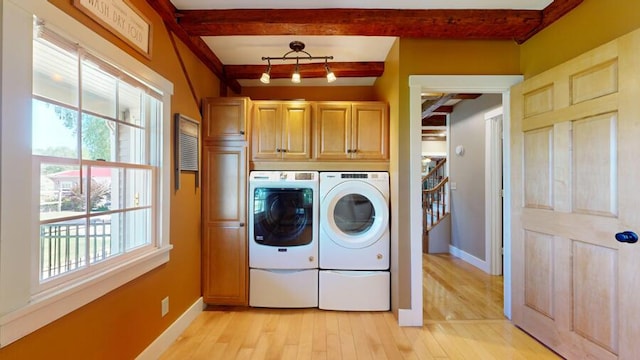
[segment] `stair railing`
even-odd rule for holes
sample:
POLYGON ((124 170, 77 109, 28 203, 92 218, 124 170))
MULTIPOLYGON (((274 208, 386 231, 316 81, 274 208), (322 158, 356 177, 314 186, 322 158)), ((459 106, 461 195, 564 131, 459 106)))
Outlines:
POLYGON ((424 231, 428 231, 440 221, 448 212, 446 189, 446 185, 448 182, 448 177, 444 174, 446 159, 443 159, 426 175, 422 179, 423 190, 422 191, 423 225, 424 231))

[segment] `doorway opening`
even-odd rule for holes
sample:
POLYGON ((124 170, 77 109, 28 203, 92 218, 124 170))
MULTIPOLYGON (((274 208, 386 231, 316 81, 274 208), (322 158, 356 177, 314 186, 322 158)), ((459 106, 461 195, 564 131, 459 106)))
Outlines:
MULTIPOLYGON (((422 264, 422 208, 420 203, 421 195, 421 124, 422 116, 421 97, 424 92, 459 93, 463 92, 501 94, 503 107, 504 143, 509 144, 509 117, 510 87, 522 80, 522 76, 516 75, 509 76, 459 75, 432 76, 427 75, 415 75, 409 77, 410 95, 410 151, 411 155, 410 164, 410 218, 411 227, 410 231, 411 267, 411 310, 403 310, 399 319, 401 324, 412 325, 421 325, 423 321, 423 296, 422 283, 423 279, 422 264)), ((505 177, 503 186, 504 190, 502 225, 504 244, 504 313, 507 318, 511 318, 511 293, 509 211, 509 179, 505 177)), ((509 149, 505 147, 503 156, 505 166, 509 165, 509 149)), ((510 173, 502 169, 505 174, 510 173)))

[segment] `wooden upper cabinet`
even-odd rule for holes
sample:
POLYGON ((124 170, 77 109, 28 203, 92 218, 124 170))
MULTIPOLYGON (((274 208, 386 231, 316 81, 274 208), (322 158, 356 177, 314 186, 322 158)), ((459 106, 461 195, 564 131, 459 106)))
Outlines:
POLYGON ((303 102, 261 101, 255 101, 253 105, 252 134, 251 149, 253 160, 308 160, 311 156, 311 108, 309 103, 303 102))
POLYGON ((352 133, 352 150, 351 154, 353 159, 379 160, 388 159, 389 153, 389 122, 387 116, 387 105, 384 103, 372 102, 362 103, 352 103, 352 121, 351 125, 352 133))
POLYGON ((319 160, 345 160, 350 158, 351 141, 350 137, 351 131, 351 103, 343 102, 332 102, 330 103, 319 103, 315 104, 314 120, 314 157, 319 160))
POLYGON ((378 102, 320 102, 315 105, 314 120, 314 157, 318 160, 347 160, 351 159, 372 160, 384 160, 388 159, 389 128, 386 103, 378 102))
POLYGON ((243 97, 231 97, 229 98, 206 98, 202 100, 203 123, 203 127, 202 131, 203 141, 226 141, 235 140, 246 141, 247 123, 246 121, 250 104, 249 98, 243 97))

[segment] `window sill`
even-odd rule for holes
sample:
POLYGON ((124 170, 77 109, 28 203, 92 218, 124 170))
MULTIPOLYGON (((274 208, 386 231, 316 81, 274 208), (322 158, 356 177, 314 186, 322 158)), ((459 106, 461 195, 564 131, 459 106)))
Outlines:
POLYGON ((72 312, 128 282, 168 262, 172 244, 144 254, 138 257, 122 263, 106 271, 84 280, 74 282, 44 297, 34 299, 29 303, 20 308, 0 317, 0 347, 3 347, 72 312))

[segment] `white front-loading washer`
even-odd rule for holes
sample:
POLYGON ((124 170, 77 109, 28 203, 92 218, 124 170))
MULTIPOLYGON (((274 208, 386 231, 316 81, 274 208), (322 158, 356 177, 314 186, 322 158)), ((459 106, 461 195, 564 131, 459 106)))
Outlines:
POLYGON ((320 172, 320 179, 319 285, 319 308, 327 310, 362 311, 385 311, 390 309, 390 279, 389 262, 390 252, 389 209, 389 175, 385 172, 320 172))
POLYGON ((321 269, 360 270, 385 270, 389 268, 390 239, 389 220, 389 177, 387 172, 320 172, 320 206, 319 263, 321 269))
POLYGON ((319 173, 315 171, 252 171, 249 176, 249 305, 257 307, 280 307, 287 308, 316 307, 318 303, 318 273, 319 173))

